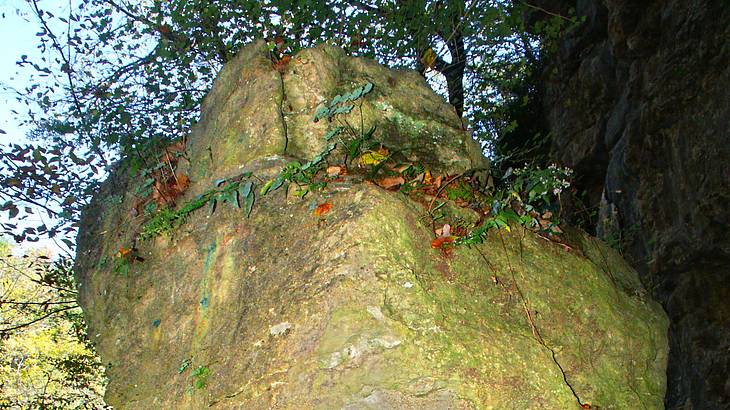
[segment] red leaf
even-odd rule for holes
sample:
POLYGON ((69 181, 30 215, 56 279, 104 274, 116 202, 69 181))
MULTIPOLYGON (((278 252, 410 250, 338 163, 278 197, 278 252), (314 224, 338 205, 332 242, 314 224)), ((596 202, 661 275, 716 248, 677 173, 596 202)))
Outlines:
POLYGON ((283 72, 290 61, 292 57, 287 55, 282 57, 277 61, 273 64, 275 69, 281 73, 282 72, 283 72))
POLYGON ((451 244, 455 241, 455 237, 453 236, 443 236, 435 239, 431 241, 431 247, 435 249, 442 249, 445 245, 450 244, 451 244))
POLYGON ((330 203, 324 203, 317 206, 313 213, 316 216, 322 216, 328 213, 331 209, 333 205, 330 203))

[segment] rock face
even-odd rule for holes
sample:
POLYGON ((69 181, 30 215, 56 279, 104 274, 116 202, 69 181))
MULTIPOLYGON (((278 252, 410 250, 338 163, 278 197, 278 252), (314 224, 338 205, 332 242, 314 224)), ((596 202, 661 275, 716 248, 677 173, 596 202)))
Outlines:
POLYGON ((623 239, 627 256, 667 311, 671 321, 668 408, 730 409, 730 307, 730 238, 727 206, 730 200, 730 9, 725 1, 610 1, 542 1, 537 4, 547 10, 564 13, 572 6, 587 20, 579 30, 562 40, 557 55, 546 71, 544 104, 553 137, 555 158, 584 177, 581 187, 590 194, 588 206, 603 207, 597 231, 607 239, 623 239))
MULTIPOLYGON (((667 320, 659 305, 646 296, 635 271, 605 244, 580 232, 569 235, 570 248, 518 228, 493 234, 479 247, 457 247, 449 258, 431 247, 432 227, 423 221, 424 207, 401 194, 348 177, 300 200, 282 189, 258 198, 249 219, 241 209, 221 205, 210 217, 205 208, 194 212, 172 233, 136 243, 139 252, 123 272, 113 267, 119 261, 118 250, 134 242, 143 220, 129 216, 139 182, 120 167, 105 184, 85 214, 79 236, 76 270, 81 287, 80 300, 88 322, 90 335, 108 369, 107 402, 116 408, 387 409, 577 408, 585 402, 606 409, 661 408, 665 390, 667 320), (332 205, 331 211, 314 216, 312 210, 324 202, 332 205)), ((340 50, 324 47, 300 52, 281 75, 271 67, 261 43, 247 47, 224 69, 204 105, 202 120, 189 141, 190 161, 186 168, 193 181, 178 205, 215 186, 213 180, 251 171, 266 181, 291 158, 309 159, 323 147, 320 138, 334 124, 310 122, 318 104, 364 79, 374 82, 375 90, 363 100, 363 123, 378 124, 379 137, 440 173, 452 173, 486 165, 449 106, 435 96, 415 73, 391 71, 365 60, 346 57, 340 50)), ((478 218, 469 211, 447 204, 448 211, 468 222, 478 218)))

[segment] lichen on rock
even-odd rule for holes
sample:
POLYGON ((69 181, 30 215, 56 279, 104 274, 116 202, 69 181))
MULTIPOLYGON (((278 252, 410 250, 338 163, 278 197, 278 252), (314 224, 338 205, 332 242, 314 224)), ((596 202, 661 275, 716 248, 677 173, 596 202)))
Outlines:
MULTIPOLYGON (((130 179, 120 170, 110 178, 85 214, 80 232, 76 268, 81 287, 80 297, 94 342, 108 368, 107 401, 117 408, 171 408, 398 409, 577 408, 583 402, 606 408, 660 408, 665 388, 666 319, 660 307, 646 297, 634 271, 599 241, 575 232, 572 250, 521 229, 491 234, 482 246, 456 248, 450 258, 431 248, 432 230, 421 221, 425 210, 406 196, 352 179, 296 200, 281 189, 258 199, 249 219, 235 207, 220 207, 212 217, 205 212, 192 213, 173 234, 136 243, 141 260, 130 263, 127 275, 117 274, 107 261, 119 247, 133 239, 142 221, 128 217, 132 199, 130 179), (117 208, 104 208, 102 198, 114 193, 126 198, 117 208), (331 205, 326 214, 314 215, 312 209, 323 202, 331 205)), ((323 148, 321 137, 331 124, 310 121, 320 103, 367 80, 377 89, 362 104, 362 126, 381 130, 380 139, 440 173, 456 173, 488 164, 451 109, 414 73, 391 71, 366 60, 347 57, 341 50, 324 46, 297 54, 282 74, 271 68, 262 42, 246 47, 221 73, 203 107, 202 119, 189 141, 191 186, 183 199, 190 199, 210 188, 214 181, 249 171, 271 177, 291 158, 310 159, 323 148)), ((360 127, 360 108, 348 117, 360 127)))

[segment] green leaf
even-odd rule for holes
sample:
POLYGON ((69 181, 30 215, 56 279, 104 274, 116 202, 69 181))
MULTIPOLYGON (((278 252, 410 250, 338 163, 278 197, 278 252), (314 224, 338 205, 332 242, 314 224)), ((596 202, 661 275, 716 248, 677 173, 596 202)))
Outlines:
POLYGON ((180 374, 184 372, 190 365, 191 363, 191 359, 189 358, 187 358, 183 360, 178 370, 179 375, 180 374))
POLYGON ((9 209, 9 217, 10 219, 14 218, 18 215, 19 211, 20 210, 16 207, 14 206, 9 209))
POLYGON ((366 139, 370 139, 373 135, 377 127, 376 126, 372 126, 363 136, 363 139, 368 140, 366 139))
POLYGON ((269 181, 261 188, 260 193, 262 195, 266 195, 269 191, 274 183, 275 179, 274 181, 273 179, 269 181))
POLYGON ((326 106, 322 106, 324 107, 321 107, 317 110, 313 119, 314 123, 325 117, 329 115, 330 109, 326 106))
POLYGON ((333 115, 340 114, 346 114, 351 112, 354 107, 354 105, 347 105, 336 108, 333 112, 333 115))
POLYGON ((253 192, 249 191, 244 200, 244 204, 246 215, 246 217, 249 217, 251 213, 255 200, 255 196, 253 192))
POLYGON ((340 95, 336 95, 333 99, 330 104, 331 107, 342 102, 346 101, 347 100, 340 95))
POLYGON ((239 186, 239 192, 242 197, 245 198, 251 193, 253 187, 253 183, 251 181, 247 181, 247 182, 239 186))
POLYGON ((348 154, 349 158, 354 158, 359 152, 362 140, 361 142, 360 138, 355 140, 351 141, 348 146, 348 154))
POLYGON ((348 95, 348 99, 351 101, 357 100, 357 99, 361 97, 363 92, 363 87, 362 89, 361 87, 354 90, 348 95))
POLYGON ((363 90, 362 93, 363 96, 369 93, 373 88, 373 84, 370 82, 369 82, 365 84, 362 89, 363 90))
POLYGON ((343 127, 339 126, 331 130, 326 134, 324 138, 328 141, 332 139, 332 138, 340 133, 343 129, 343 127))
POLYGON ((226 179, 219 179, 214 182, 214 183, 216 187, 220 187, 222 184, 226 182, 226 179))
POLYGON ((279 177, 275 179, 274 182, 271 187, 270 190, 276 190, 282 186, 284 182, 284 178, 280 177, 279 177))
POLYGON ((213 215, 216 209, 217 201, 216 199, 211 199, 209 202, 209 215, 213 215))

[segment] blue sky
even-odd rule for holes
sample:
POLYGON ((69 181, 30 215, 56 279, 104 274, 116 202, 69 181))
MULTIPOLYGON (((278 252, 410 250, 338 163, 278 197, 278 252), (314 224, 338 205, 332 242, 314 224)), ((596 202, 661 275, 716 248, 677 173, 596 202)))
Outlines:
MULTIPOLYGON (((23 54, 28 55, 30 59, 40 58, 40 52, 37 48, 38 40, 35 34, 38 30, 38 26, 28 4, 22 0, 0 0, 0 63, 0 84, 21 90, 26 86, 29 80, 29 71, 17 66, 16 63, 23 54)), ((27 112, 27 107, 16 101, 13 93, 0 88, 0 128, 7 134, 0 134, 0 144, 17 143, 26 142, 25 135, 28 130, 20 127, 18 118, 10 111, 14 109, 20 113, 27 112)), ((53 242, 43 240, 35 244, 25 244, 23 248, 49 248, 57 249, 53 242)), ((42 5, 47 8, 63 7, 58 0, 45 0, 42 5)), ((0 220, 6 220, 7 216, 4 212, 0 217, 0 220)))
MULTIPOLYGON (((23 0, 0 0, 0 13, 5 15, 0 17, 0 57, 0 83, 19 89, 23 88, 28 81, 27 77, 15 63, 24 53, 30 56, 39 54, 36 48, 37 37, 35 35, 37 28, 32 19, 28 5, 23 0)), ((16 142, 20 136, 24 136, 25 130, 18 128, 18 122, 11 112, 11 108, 23 113, 23 105, 17 103, 12 94, 0 89, 0 128, 8 133, 0 135, 0 143, 16 142)))

